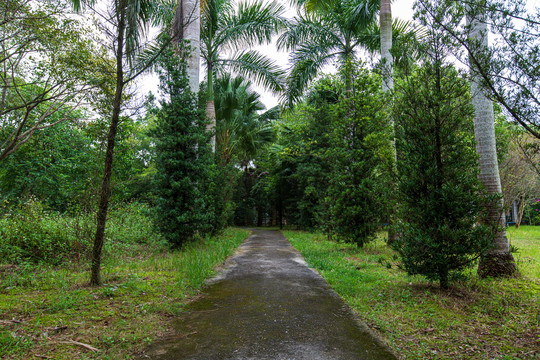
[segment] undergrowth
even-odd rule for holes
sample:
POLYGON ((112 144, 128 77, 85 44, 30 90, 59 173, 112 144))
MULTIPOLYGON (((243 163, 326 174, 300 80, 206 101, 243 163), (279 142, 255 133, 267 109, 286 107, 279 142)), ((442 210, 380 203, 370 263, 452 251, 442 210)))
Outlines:
POLYGON ((248 230, 228 229, 220 236, 201 239, 186 246, 181 250, 171 250, 166 243, 149 238, 144 241, 139 240, 146 236, 143 230, 138 240, 133 240, 134 234, 128 234, 128 228, 141 229, 126 216, 122 225, 120 219, 117 226, 126 228, 107 237, 102 273, 103 287, 89 287, 89 263, 85 260, 63 262, 60 266, 42 262, 38 265, 29 262, 0 266, 0 358, 7 359, 130 359, 156 339, 171 332, 173 318, 182 312, 185 305, 200 289, 205 279, 212 275, 217 265, 221 264, 248 235, 248 230))

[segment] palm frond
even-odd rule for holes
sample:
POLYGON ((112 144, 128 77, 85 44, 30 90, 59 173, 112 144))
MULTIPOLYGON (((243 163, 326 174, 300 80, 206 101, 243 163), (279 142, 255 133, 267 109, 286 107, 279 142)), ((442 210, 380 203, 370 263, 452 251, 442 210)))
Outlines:
POLYGON ((305 44, 296 50, 291 57, 294 65, 287 79, 287 86, 284 98, 288 107, 292 107, 302 96, 307 86, 316 76, 325 65, 329 63, 332 58, 339 54, 330 52, 329 49, 322 46, 316 43, 308 43, 310 44, 305 44))
POLYGON ((155 0, 150 3, 150 14, 151 22, 152 26, 164 27, 168 27, 172 24, 173 20, 179 1, 175 0, 155 0))
POLYGON ((289 51, 294 49, 304 43, 310 41, 322 43, 332 43, 337 44, 342 43, 339 31, 332 20, 323 18, 314 18, 308 15, 304 15, 295 18, 292 23, 290 23, 286 31, 278 38, 277 45, 278 50, 285 50, 289 51))
POLYGON ((96 2, 96 0, 71 0, 71 2, 75 11, 77 12, 82 11, 85 5, 91 6, 95 4, 96 2))
POLYGON ((224 13, 224 19, 220 24, 219 37, 215 40, 220 44, 232 48, 237 48, 259 44, 266 44, 271 42, 273 36, 286 27, 287 21, 283 16, 284 11, 284 7, 280 4, 276 2, 264 2, 256 0, 255 1, 245 2, 239 4, 237 12, 224 13))
POLYGON ((380 10, 380 0, 353 0, 346 3, 344 7, 345 22, 350 26, 347 26, 356 33, 360 33, 371 26, 372 24, 377 22, 377 16, 380 10))
POLYGON ((239 53, 231 59, 221 61, 222 65, 230 66, 233 71, 252 80, 259 85, 264 87, 275 93, 278 93, 283 90, 285 78, 285 73, 274 61, 254 50, 242 52, 239 53))
POLYGON ((125 16, 126 26, 125 35, 126 49, 125 51, 127 59, 131 62, 135 60, 139 47, 140 41, 148 30, 149 26, 149 19, 151 11, 151 0, 130 0, 125 2, 125 9, 119 9, 116 11, 125 11, 125 16))
MULTIPOLYGON (((412 38, 417 39, 425 36, 425 29, 411 22, 395 18, 392 24, 392 33, 393 43, 397 45, 403 40, 412 38)), ((380 30, 378 22, 371 25, 366 31, 356 38, 357 43, 362 45, 369 51, 373 53, 380 52, 380 30)))

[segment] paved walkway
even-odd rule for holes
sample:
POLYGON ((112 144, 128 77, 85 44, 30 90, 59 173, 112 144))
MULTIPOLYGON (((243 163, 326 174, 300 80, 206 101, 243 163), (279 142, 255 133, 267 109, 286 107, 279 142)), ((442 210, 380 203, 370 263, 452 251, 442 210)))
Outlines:
POLYGON ((324 279, 307 267, 302 257, 279 232, 255 230, 233 257, 228 260, 225 270, 210 282, 202 297, 190 305, 187 314, 178 320, 178 329, 180 336, 153 345, 144 357, 157 360, 192 359, 208 360, 221 359, 286 360, 397 359, 360 324, 347 306, 329 287, 324 279))

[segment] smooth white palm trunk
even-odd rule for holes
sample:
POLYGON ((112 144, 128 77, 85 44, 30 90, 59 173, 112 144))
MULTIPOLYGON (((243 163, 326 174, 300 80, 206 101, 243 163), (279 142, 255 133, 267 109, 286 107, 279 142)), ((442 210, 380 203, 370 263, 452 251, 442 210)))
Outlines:
MULTIPOLYGON (((485 96, 480 85, 480 77, 471 70, 471 92, 472 100, 475 110, 475 119, 474 123, 476 148, 479 158, 480 179, 490 194, 498 194, 502 196, 497 207, 493 206, 489 211, 490 220, 499 224, 499 228, 494 239, 492 248, 486 254, 479 265, 479 274, 492 276, 510 274, 516 271, 512 256, 509 252, 509 244, 506 237, 505 224, 505 215, 503 209, 503 202, 497 157, 494 118, 493 102, 485 96)), ((486 23, 477 19, 469 21, 471 25, 471 38, 476 39, 481 47, 488 47, 488 31, 486 23)), ((472 70, 476 67, 470 53, 470 61, 472 70)))
POLYGON ((392 45, 392 23, 391 0, 381 0, 380 7, 380 21, 381 43, 381 57, 383 65, 383 91, 386 92, 392 90, 394 86, 393 75, 393 58, 390 52, 392 45))
POLYGON ((200 56, 200 4, 199 0, 181 0, 183 20, 183 38, 189 41, 190 53, 187 63, 187 70, 190 88, 193 93, 197 94, 199 90, 200 56))

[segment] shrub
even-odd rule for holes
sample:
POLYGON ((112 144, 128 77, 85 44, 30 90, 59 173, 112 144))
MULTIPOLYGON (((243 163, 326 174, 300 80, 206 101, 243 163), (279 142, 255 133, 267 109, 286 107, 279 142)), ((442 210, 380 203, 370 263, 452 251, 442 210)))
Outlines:
POLYGON ((0 254, 1 262, 13 263, 28 262, 45 262, 53 264, 58 264, 71 254, 71 245, 77 242, 71 230, 71 219, 65 218, 56 213, 45 211, 43 204, 35 198, 31 198, 25 202, 20 204, 1 220, 0 227, 0 254))
MULTIPOLYGON (((88 214, 68 215, 46 210, 41 202, 33 197, 12 208, 4 207, 4 216, 0 221, 0 263, 18 264, 23 263, 47 263, 53 265, 59 265, 72 260, 89 259, 91 254, 95 227, 94 213, 88 214)), ((111 211, 106 233, 107 241, 105 245, 105 250, 117 244, 146 244, 159 242, 161 238, 154 228, 151 219, 148 214, 148 210, 144 204, 132 203, 119 206, 111 211)))

